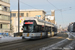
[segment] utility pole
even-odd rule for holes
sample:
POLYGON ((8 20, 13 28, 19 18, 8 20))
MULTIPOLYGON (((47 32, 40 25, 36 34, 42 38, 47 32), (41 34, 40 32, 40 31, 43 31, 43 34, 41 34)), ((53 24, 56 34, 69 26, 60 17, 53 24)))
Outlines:
POLYGON ((19 0, 18 1, 18 35, 20 31, 19 27, 20 29, 20 21, 19 23, 20 19, 20 17, 19 13, 20 15, 19 10, 20 12, 19 4, 19 0))
POLYGON ((45 28, 45 15, 44 18, 44 30, 46 33, 45 28))

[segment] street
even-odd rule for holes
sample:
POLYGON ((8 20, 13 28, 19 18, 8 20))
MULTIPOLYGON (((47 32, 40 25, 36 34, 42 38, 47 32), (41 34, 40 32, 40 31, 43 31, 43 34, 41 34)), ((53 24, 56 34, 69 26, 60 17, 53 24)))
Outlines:
POLYGON ((0 0, 0 50, 75 50, 75 0, 57 0, 59 1, 55 0, 31 0, 33 1, 27 0, 0 0))
MULTIPOLYGON (((24 40, 26 39, 23 40, 13 41, 13 43, 9 42, 8 44, 6 43, 1 43, 2 45, 0 45, 0 50, 39 50, 41 48, 46 47, 50 45, 54 44, 60 41, 64 40, 69 36, 65 33, 58 33, 58 35, 56 36, 51 37, 47 38, 40 39, 34 40, 24 40), (3 44, 4 44, 5 45, 3 45, 3 44)), ((68 44, 72 42, 72 40, 68 40, 68 42, 66 42, 62 45, 58 47, 64 47, 68 45, 68 44), (65 45, 65 43, 66 43, 66 44, 65 45)))

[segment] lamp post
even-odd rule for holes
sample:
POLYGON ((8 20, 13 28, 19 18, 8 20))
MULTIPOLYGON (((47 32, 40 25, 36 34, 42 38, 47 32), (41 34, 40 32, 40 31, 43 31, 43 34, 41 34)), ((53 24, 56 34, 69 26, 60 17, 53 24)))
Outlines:
POLYGON ((19 14, 20 9, 19 6, 20 8, 19 4, 19 0, 18 1, 18 35, 20 31, 19 27, 20 29, 20 21, 19 23, 20 19, 20 14, 19 16, 20 12, 19 14))

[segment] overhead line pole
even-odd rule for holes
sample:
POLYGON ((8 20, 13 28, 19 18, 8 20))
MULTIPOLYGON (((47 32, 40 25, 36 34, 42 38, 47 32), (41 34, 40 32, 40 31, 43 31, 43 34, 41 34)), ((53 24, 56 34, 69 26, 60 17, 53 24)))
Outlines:
POLYGON ((20 31, 19 27, 20 29, 20 21, 19 23, 20 19, 20 14, 19 16, 20 12, 19 14, 20 8, 19 7, 20 7, 19 3, 20 5, 19 1, 20 0, 18 0, 18 35, 20 31))
MULTIPOLYGON (((44 31, 46 31, 45 28, 45 17, 46 15, 42 17, 44 17, 43 21, 44 19, 44 31)), ((46 14, 45 11, 44 13, 46 14)))

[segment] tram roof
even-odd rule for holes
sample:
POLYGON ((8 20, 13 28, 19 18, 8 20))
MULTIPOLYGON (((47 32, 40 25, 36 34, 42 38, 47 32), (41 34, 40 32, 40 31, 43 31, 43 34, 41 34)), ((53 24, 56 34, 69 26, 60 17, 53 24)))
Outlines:
POLYGON ((38 25, 44 25, 44 21, 45 23, 46 26, 56 27, 56 25, 50 22, 49 22, 42 20, 39 19, 35 17, 22 17, 20 18, 25 18, 25 20, 35 20, 38 25))

